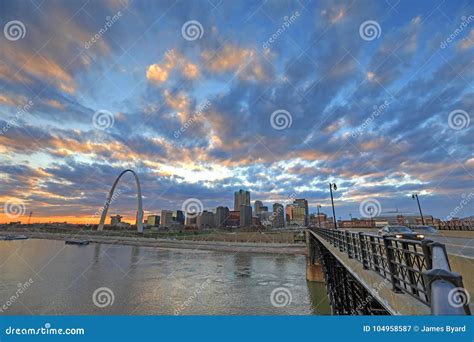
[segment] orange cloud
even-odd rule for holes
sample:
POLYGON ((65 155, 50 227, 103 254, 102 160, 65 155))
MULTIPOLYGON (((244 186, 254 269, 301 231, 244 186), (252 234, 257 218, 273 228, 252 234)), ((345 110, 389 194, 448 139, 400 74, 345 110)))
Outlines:
MULTIPOLYGON (((74 93, 76 85, 73 77, 60 65, 50 58, 24 51, 19 49, 3 48, 2 51, 12 63, 15 63, 18 69, 17 74, 21 72, 23 78, 26 77, 31 80, 31 76, 49 81, 57 86, 62 90, 68 93, 74 93)), ((19 78, 15 76, 18 81, 19 78)))
POLYGON ((148 67, 146 76, 148 80, 154 82, 159 83, 163 83, 167 81, 171 72, 175 69, 178 69, 185 78, 190 79, 196 79, 199 75, 199 69, 197 65, 191 62, 181 54, 174 50, 171 50, 166 53, 164 58, 161 63, 153 64, 148 67))
POLYGON ((51 107, 58 109, 62 109, 61 110, 65 108, 63 104, 62 105, 59 101, 52 99, 48 100, 44 103, 51 107))
POLYGON ((263 66, 258 59, 256 51, 252 49, 244 48, 240 48, 236 46, 227 44, 220 51, 216 52, 207 50, 202 53, 201 57, 203 58, 206 68, 212 72, 216 73, 233 72, 238 72, 241 79, 250 80, 265 80, 269 78, 269 76, 263 66))
POLYGON ((146 76, 149 81, 159 82, 161 83, 167 81, 169 74, 169 72, 157 64, 153 64, 148 67, 148 68, 146 76))

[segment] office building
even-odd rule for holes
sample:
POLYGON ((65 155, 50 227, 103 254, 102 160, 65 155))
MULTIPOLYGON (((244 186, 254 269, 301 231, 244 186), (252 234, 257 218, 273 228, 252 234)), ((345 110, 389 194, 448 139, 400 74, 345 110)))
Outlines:
POLYGON ((249 205, 241 205, 240 208, 240 227, 250 227, 252 224, 252 207, 249 205))
POLYGON ((292 222, 293 216, 293 207, 295 207, 291 204, 287 204, 285 210, 285 218, 286 226, 290 225, 291 220, 292 222))
POLYGON ((283 228, 285 225, 284 208, 282 204, 278 203, 274 203, 273 205, 272 222, 272 227, 275 228, 283 228))
POLYGON ((250 206, 250 193, 251 192, 240 189, 239 191, 234 193, 234 211, 240 211, 241 204, 242 205, 250 206))
POLYGON ((305 199, 295 199, 293 204, 301 208, 304 208, 304 224, 302 225, 307 226, 309 223, 309 210, 308 201, 305 199))
POLYGON ((216 212, 215 216, 216 222, 215 221, 216 227, 226 227, 227 225, 227 221, 229 217, 229 208, 227 207, 220 206, 216 208, 216 212))
POLYGON ((215 227, 215 216, 212 212, 204 210, 201 214, 196 217, 196 222, 198 229, 212 228, 215 227))
POLYGON ((258 216, 261 212, 265 211, 263 209, 264 207, 262 201, 258 200, 256 200, 254 204, 254 208, 255 214, 258 216))

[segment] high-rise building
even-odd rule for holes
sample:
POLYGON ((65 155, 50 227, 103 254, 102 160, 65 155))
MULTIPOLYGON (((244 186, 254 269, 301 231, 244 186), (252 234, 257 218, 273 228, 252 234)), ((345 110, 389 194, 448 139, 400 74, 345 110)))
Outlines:
POLYGON ((216 212, 215 217, 216 221, 215 223, 217 227, 226 227, 227 225, 227 221, 229 217, 229 208, 227 207, 220 206, 216 208, 216 212))
POLYGON ((240 227, 250 227, 252 224, 252 207, 249 205, 241 205, 240 208, 240 227))
POLYGON ((285 218, 286 226, 290 225, 291 222, 293 218, 293 204, 287 204, 285 210, 285 218))
POLYGON ((257 217, 263 210, 263 205, 262 201, 258 200, 256 200, 254 204, 255 215, 256 213, 257 217))
POLYGON ((283 228, 285 224, 284 223, 284 208, 282 204, 278 203, 274 203, 273 206, 273 212, 272 217, 273 215, 272 227, 277 228, 283 228))
POLYGON ((240 189, 239 191, 234 193, 234 211, 240 211, 241 204, 242 205, 250 206, 250 192, 245 190, 240 189))
POLYGON ((292 211, 293 209, 292 219, 290 223, 293 226, 303 227, 306 226, 306 212, 304 207, 301 207, 297 205, 294 205, 292 211))
POLYGON ((299 207, 304 208, 305 215, 304 220, 304 224, 302 225, 307 226, 309 223, 309 212, 308 201, 305 199, 295 199, 293 203, 299 207))
POLYGON ((196 222, 197 226, 199 229, 208 228, 213 228, 215 225, 215 216, 212 212, 204 210, 201 214, 196 217, 196 222))

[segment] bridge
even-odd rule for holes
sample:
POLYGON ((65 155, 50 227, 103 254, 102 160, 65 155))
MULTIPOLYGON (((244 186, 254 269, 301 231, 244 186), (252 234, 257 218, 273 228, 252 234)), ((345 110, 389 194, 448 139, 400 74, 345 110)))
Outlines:
POLYGON ((446 249, 443 244, 426 239, 420 241, 380 236, 372 233, 348 231, 339 229, 313 228, 306 230, 307 258, 307 280, 325 282, 333 314, 340 315, 470 315, 469 300, 469 293, 464 289, 461 275, 451 270, 446 249))

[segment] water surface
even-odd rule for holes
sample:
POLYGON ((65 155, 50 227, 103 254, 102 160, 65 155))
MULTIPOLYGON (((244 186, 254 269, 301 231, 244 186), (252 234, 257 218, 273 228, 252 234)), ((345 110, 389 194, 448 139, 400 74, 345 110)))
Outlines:
MULTIPOLYGON (((220 252, 170 249, 106 244, 91 244, 87 246, 66 245, 61 241, 32 239, 20 241, 0 241, 0 306, 7 303, 7 309, 1 314, 70 315, 82 314, 159 315, 294 315, 329 314, 329 307, 324 284, 307 283, 305 279, 305 257, 300 255, 220 252), (94 304, 93 297, 94 291, 105 286, 113 292, 113 303, 101 308, 94 304), (277 288, 288 289, 275 299, 277 306, 271 304, 271 293, 277 288), (17 290, 31 278, 32 282, 20 295, 17 290), (11 296, 19 296, 12 303, 11 296)), ((102 298, 106 303, 110 302, 111 296, 102 298)))

